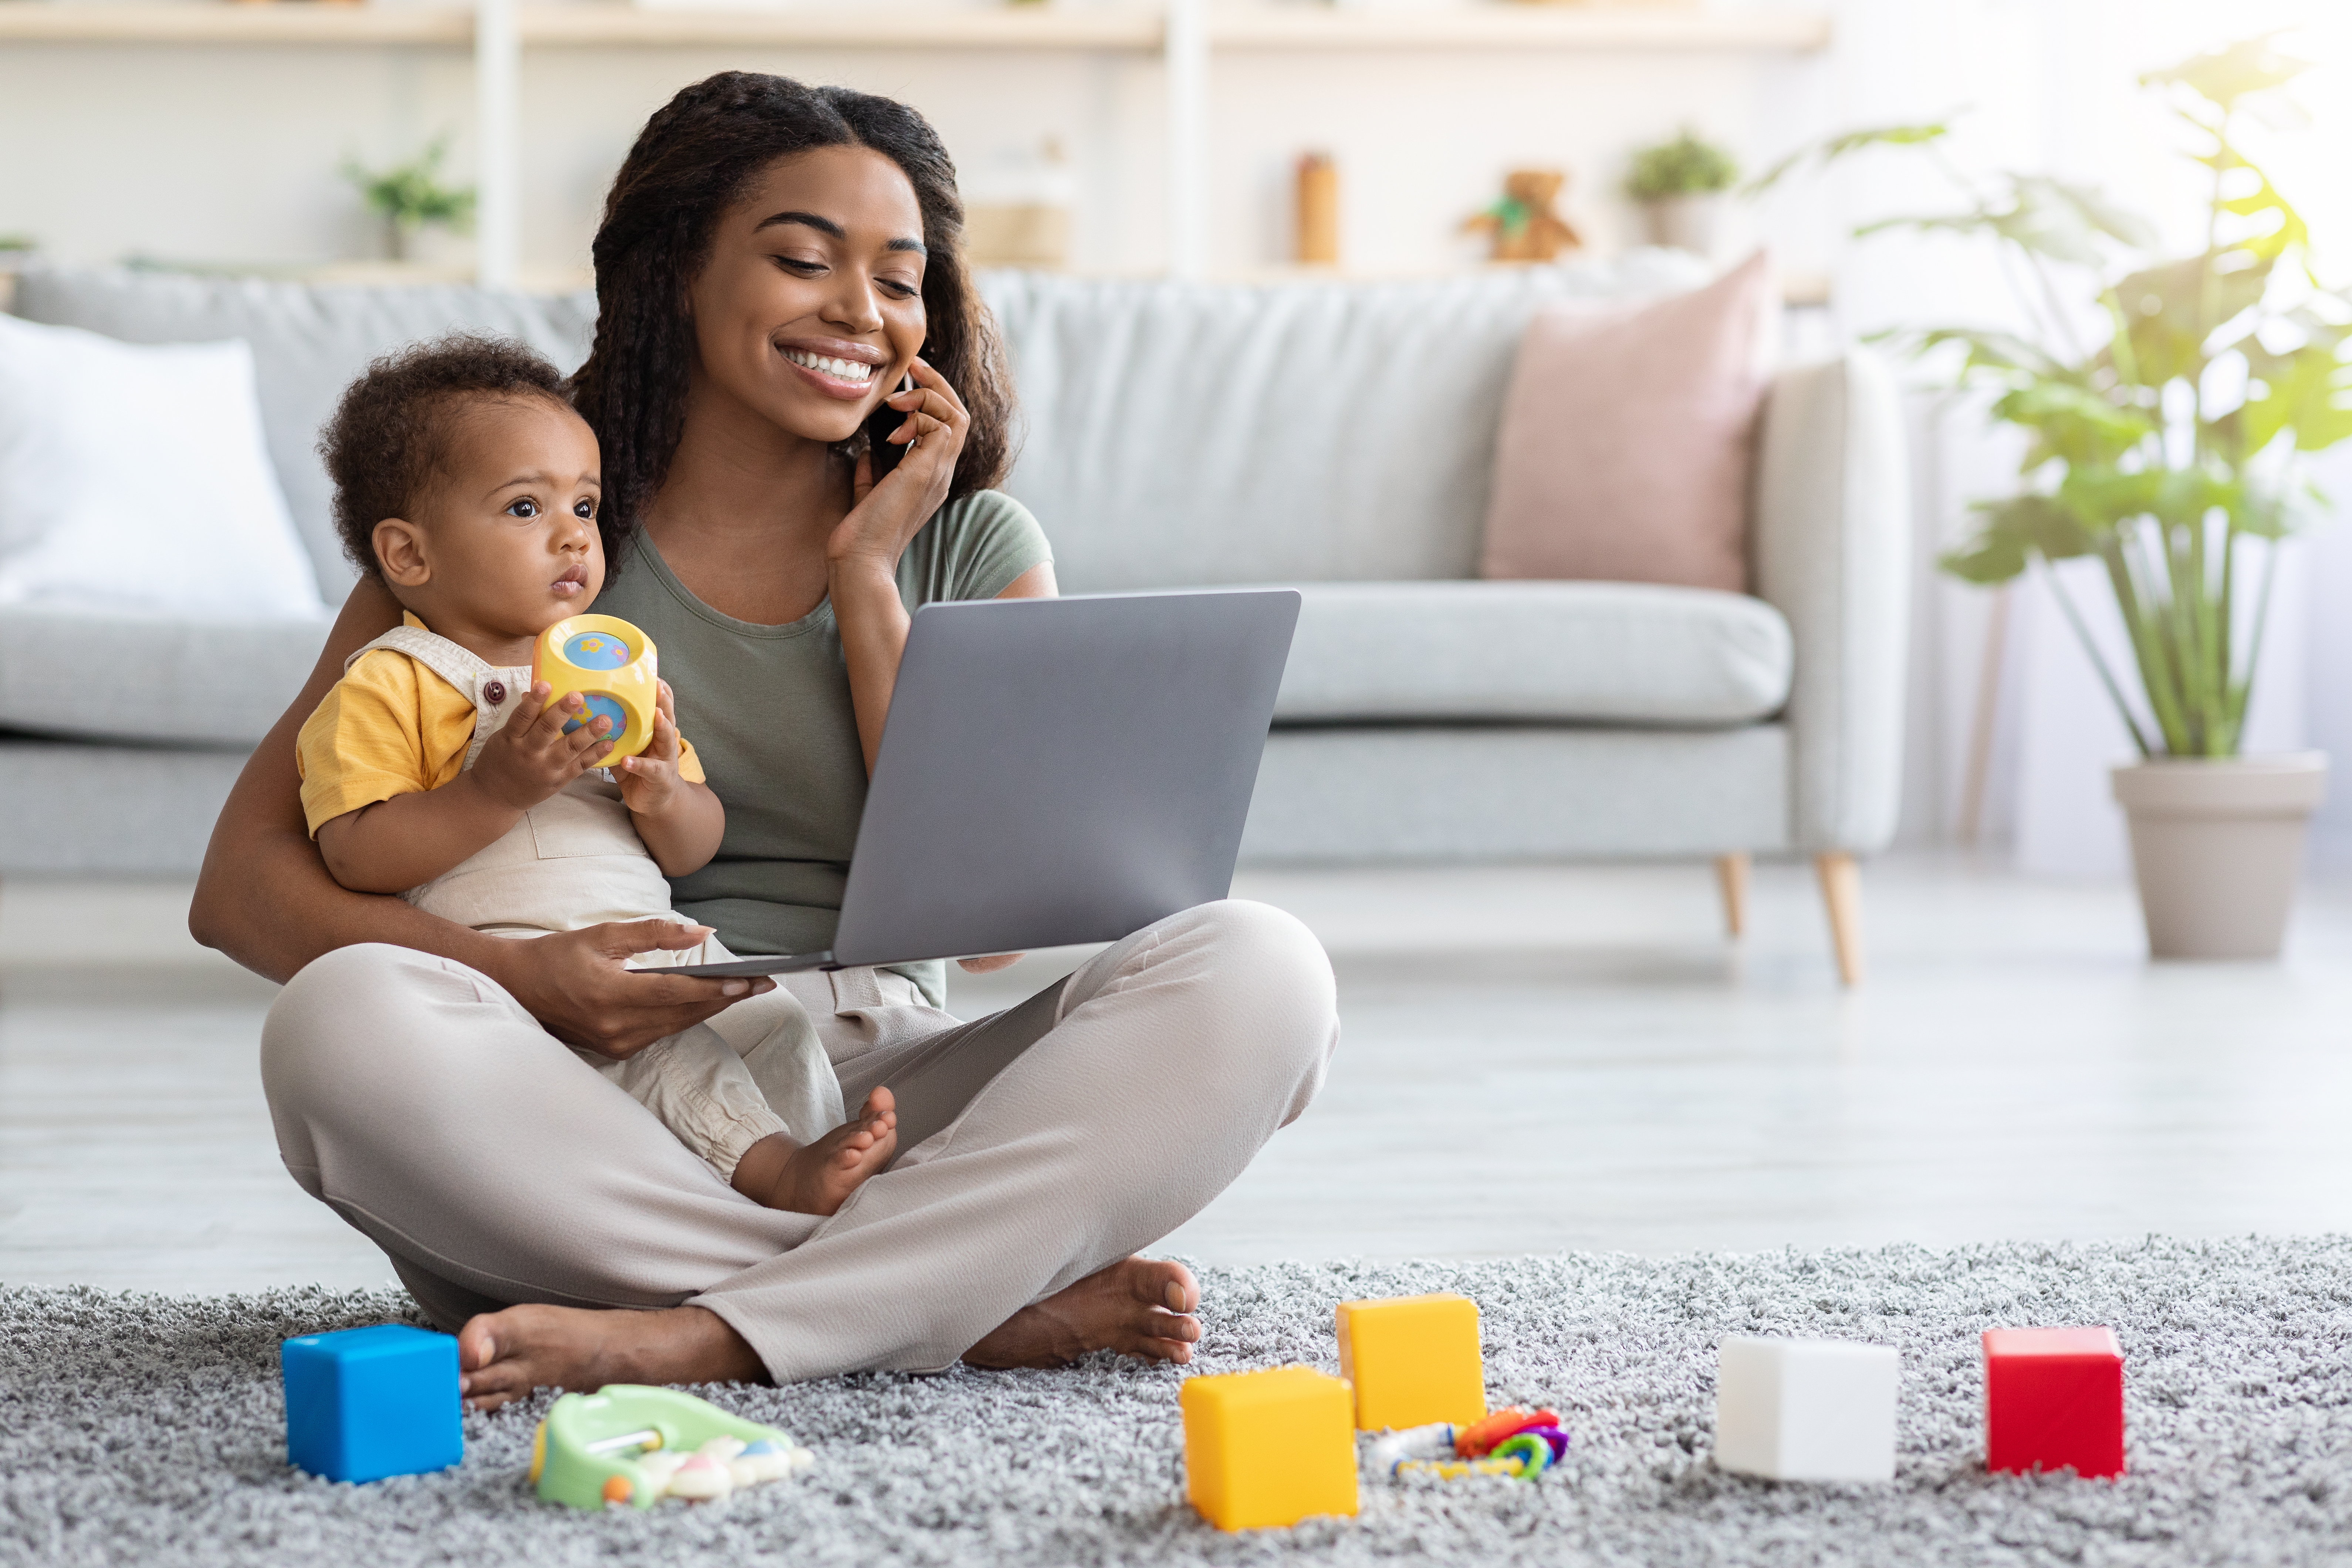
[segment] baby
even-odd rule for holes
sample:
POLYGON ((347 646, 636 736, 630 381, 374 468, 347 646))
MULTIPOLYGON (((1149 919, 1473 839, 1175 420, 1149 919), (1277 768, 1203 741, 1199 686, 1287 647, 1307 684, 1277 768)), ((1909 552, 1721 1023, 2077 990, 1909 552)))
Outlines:
MULTIPOLYGON (((673 693, 662 683, 653 737, 642 753, 602 766, 611 724, 584 717, 577 693, 552 704, 530 668, 536 637, 552 623, 587 611, 603 585, 597 440, 564 397, 557 371, 514 342, 455 336, 379 359, 345 394, 320 445, 335 484, 335 518, 349 556, 402 603, 404 623, 356 653, 297 740, 307 824, 334 879, 355 892, 397 893, 424 910, 497 936, 527 938, 611 921, 678 918, 665 879, 700 868, 719 849, 725 814, 676 723, 673 693)), ((853 1122, 845 1121, 838 1082, 804 1010, 782 987, 746 1000, 621 1062, 576 1052, 646 1106, 735 1189, 770 1207, 830 1215, 896 1151, 894 1100, 877 1088, 853 1122)), ((731 956, 699 925, 700 948, 640 955, 635 965, 720 962, 731 956)))

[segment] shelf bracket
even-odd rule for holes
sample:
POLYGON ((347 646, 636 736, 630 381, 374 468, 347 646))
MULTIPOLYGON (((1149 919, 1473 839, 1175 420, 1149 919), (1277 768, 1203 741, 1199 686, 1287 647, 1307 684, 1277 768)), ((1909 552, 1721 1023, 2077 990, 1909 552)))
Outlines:
POLYGON ((1206 160, 1207 103, 1211 40, 1202 0, 1168 0, 1162 42, 1166 101, 1166 252, 1168 275, 1180 279, 1198 279, 1204 271, 1206 215, 1204 172, 1206 160))
POLYGON ((485 289, 512 289, 517 285, 520 243, 520 184, 518 120, 520 38, 515 0, 478 0, 475 30, 475 77, 477 116, 477 281, 485 289))

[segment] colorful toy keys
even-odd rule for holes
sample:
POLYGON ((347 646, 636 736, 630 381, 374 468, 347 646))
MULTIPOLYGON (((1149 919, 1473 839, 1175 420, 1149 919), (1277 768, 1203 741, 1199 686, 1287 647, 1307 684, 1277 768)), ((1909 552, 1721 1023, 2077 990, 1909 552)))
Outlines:
POLYGON ((609 761, 637 754, 650 742, 656 708, 657 651, 651 639, 635 625, 615 617, 590 614, 568 617, 546 628, 534 647, 533 679, 550 684, 551 703, 575 691, 586 701, 583 715, 565 726, 567 731, 601 716, 611 722, 609 761))
POLYGON ((1454 1449, 1459 1460, 1515 1467, 1503 1472, 1531 1480, 1564 1456, 1570 1441, 1555 1411, 1512 1405, 1492 1414, 1457 1432, 1454 1449))
POLYGON ((666 1495, 691 1500, 713 1500, 740 1488, 788 1477, 814 1463, 814 1457, 781 1431, 734 1416, 702 1400, 667 1388, 612 1384, 593 1394, 567 1394, 558 1398, 535 1434, 530 1477, 541 1499, 582 1509, 621 1507, 648 1508, 666 1495))
POLYGON ((1478 1475, 1507 1476, 1532 1480, 1564 1456, 1570 1442, 1555 1412, 1512 1406, 1460 1429, 1444 1423, 1386 1433, 1369 1443, 1363 1461, 1376 1474, 1427 1474, 1448 1479, 1478 1475))

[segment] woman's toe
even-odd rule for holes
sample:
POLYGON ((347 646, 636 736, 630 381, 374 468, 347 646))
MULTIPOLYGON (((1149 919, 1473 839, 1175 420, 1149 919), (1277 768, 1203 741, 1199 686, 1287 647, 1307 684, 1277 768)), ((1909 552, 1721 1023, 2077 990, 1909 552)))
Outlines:
POLYGON ((1196 1310, 1200 1300, 1197 1286, 1187 1268, 1173 1260, 1137 1258, 1129 1259, 1128 1283, 1138 1299, 1179 1314, 1196 1310))

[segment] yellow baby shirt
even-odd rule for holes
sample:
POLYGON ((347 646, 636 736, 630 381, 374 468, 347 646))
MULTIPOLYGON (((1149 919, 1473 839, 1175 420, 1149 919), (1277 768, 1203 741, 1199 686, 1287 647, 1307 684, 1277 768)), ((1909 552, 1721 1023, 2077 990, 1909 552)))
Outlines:
MULTIPOLYGON (((452 782, 462 769, 477 724, 477 708, 465 693, 407 654, 379 647, 359 656, 299 732, 297 760, 307 826, 313 837, 324 822, 400 794, 428 791, 452 782)), ((691 745, 680 737, 679 775, 691 782, 704 782, 703 769, 691 745)), ((425 630, 421 619, 404 611, 404 625, 425 630)))

